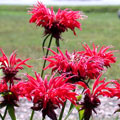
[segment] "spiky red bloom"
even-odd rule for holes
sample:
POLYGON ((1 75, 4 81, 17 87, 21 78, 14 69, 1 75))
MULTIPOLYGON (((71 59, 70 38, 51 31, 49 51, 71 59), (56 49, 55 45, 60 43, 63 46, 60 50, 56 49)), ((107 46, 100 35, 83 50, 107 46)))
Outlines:
POLYGON ((85 51, 80 51, 76 52, 74 51, 71 55, 66 49, 65 56, 59 48, 58 49, 59 53, 54 52, 53 50, 49 49, 54 55, 50 56, 47 57, 49 58, 43 58, 50 62, 48 66, 43 70, 45 70, 49 68, 52 68, 52 71, 56 71, 56 70, 61 74, 66 73, 64 74, 70 73, 67 75, 72 76, 73 74, 72 82, 80 81, 81 80, 92 79, 97 78, 104 69, 104 66, 108 67, 109 65, 110 67, 110 63, 114 63, 116 61, 114 56, 113 55, 113 51, 106 52, 106 50, 110 47, 102 47, 98 53, 97 52, 97 47, 95 48, 93 44, 94 49, 92 50, 86 45, 87 47, 83 46, 85 47, 85 51))
POLYGON ((108 49, 110 49, 110 46, 105 47, 103 46, 101 47, 99 51, 98 50, 98 46, 95 46, 93 43, 93 50, 91 50, 89 46, 86 44, 86 46, 83 45, 83 46, 85 49, 85 50, 84 54, 90 57, 97 57, 101 60, 103 61, 103 66, 107 67, 111 67, 110 66, 111 63, 115 63, 116 61, 116 56, 115 58, 113 53, 116 51, 110 50, 108 52, 108 49))
POLYGON ((113 97, 118 97, 120 100, 120 85, 119 81, 115 80, 114 81, 114 85, 113 83, 114 89, 111 89, 112 94, 113 92, 113 97))
POLYGON ((46 6, 39 2, 38 1, 37 5, 34 5, 32 9, 31 7, 31 11, 28 12, 31 14, 32 14, 32 16, 29 22, 32 23, 36 23, 37 26, 41 26, 44 27, 45 31, 45 35, 50 34, 58 40, 61 38, 60 36, 62 32, 64 32, 69 29, 71 29, 74 33, 76 35, 75 31, 75 27, 81 30, 81 25, 79 21, 76 20, 83 18, 82 17, 83 15, 78 11, 74 11, 66 9, 64 10, 58 9, 57 13, 55 15, 55 11, 54 13, 53 8, 50 9, 46 7, 46 6))
POLYGON ((93 85, 92 90, 89 89, 91 88, 88 88, 86 84, 82 82, 81 81, 77 83, 79 85, 83 87, 84 87, 85 91, 83 93, 84 97, 83 102, 78 103, 83 106, 79 109, 81 110, 83 109, 85 110, 84 114, 84 118, 85 120, 89 120, 90 116, 92 115, 92 111, 94 111, 96 114, 95 108, 97 108, 101 103, 99 98, 97 98, 101 95, 103 96, 112 97, 113 95, 113 93, 111 91, 112 88, 109 88, 112 86, 108 87, 110 86, 106 86, 113 81, 105 82, 105 79, 101 80, 101 81, 99 80, 101 76, 101 74, 95 81, 93 85))
POLYGON ((12 53, 9 59, 7 57, 1 48, 0 50, 2 54, 2 57, 0 57, 1 66, 0 69, 2 69, 4 74, 4 75, 3 79, 5 83, 6 82, 10 81, 10 83, 14 84, 13 81, 14 80, 20 80, 20 78, 17 78, 16 75, 18 72, 18 71, 23 69, 22 65, 23 67, 23 65, 29 67, 30 69, 31 66, 26 64, 26 63, 30 58, 23 60, 19 59, 21 58, 16 58, 16 53, 14 52, 12 53))
MULTIPOLYGON (((113 84, 114 82, 113 87, 113 89, 110 89, 113 94, 112 98, 113 97, 118 97, 116 98, 120 99, 120 85, 119 80, 120 80, 119 78, 117 82, 117 80, 114 80, 113 84)), ((120 112, 120 102, 118 105, 118 109, 114 111, 116 112, 113 113, 120 112)))
POLYGON ((12 86, 11 87, 10 89, 8 85, 6 84, 8 83, 5 83, 1 82, 0 85, 0 93, 2 98, 3 98, 0 102, 0 106, 1 108, 6 106, 9 105, 18 106, 17 103, 19 100, 20 95, 21 97, 19 89, 17 84, 12 86))
POLYGON ((45 118, 46 114, 47 115, 53 120, 57 120, 56 114, 55 114, 54 110, 62 105, 63 105, 66 100, 70 100, 74 105, 76 101, 76 93, 71 91, 75 89, 75 87, 69 83, 66 83, 67 79, 64 79, 64 76, 56 77, 54 77, 54 74, 50 79, 48 83, 47 77, 46 75, 44 81, 40 76, 39 74, 35 73, 36 77, 36 79, 29 75, 27 75, 29 81, 20 85, 21 86, 20 88, 23 93, 22 94, 30 100, 32 100, 34 105, 33 105, 32 109, 37 110, 42 110, 43 117, 45 118))

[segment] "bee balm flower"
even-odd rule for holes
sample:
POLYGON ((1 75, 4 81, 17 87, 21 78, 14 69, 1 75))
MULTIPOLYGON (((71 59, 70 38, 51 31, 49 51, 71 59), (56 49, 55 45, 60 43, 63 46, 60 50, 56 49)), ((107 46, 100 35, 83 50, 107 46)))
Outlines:
POLYGON ((14 52, 12 53, 9 59, 9 61, 6 55, 5 54, 1 48, 0 50, 2 54, 2 57, 0 57, 1 66, 0 69, 2 69, 4 74, 4 75, 3 79, 5 83, 6 82, 10 81, 10 83, 14 84, 13 80, 18 80, 21 78, 17 78, 16 75, 17 74, 19 70, 23 69, 22 65, 23 67, 23 65, 29 67, 30 69, 31 66, 26 64, 26 63, 30 58, 23 60, 19 59, 21 58, 16 58, 16 53, 14 52))
POLYGON ((90 49, 88 45, 84 46, 85 50, 83 51, 75 51, 71 54, 66 50, 65 54, 58 48, 59 53, 54 52, 53 50, 49 49, 53 54, 53 55, 47 57, 49 58, 43 58, 49 62, 49 65, 43 69, 45 70, 49 68, 52 68, 52 71, 56 71, 60 74, 66 74, 68 76, 74 76, 71 79, 73 83, 78 81, 82 81, 84 80, 97 78, 105 68, 106 67, 110 67, 110 64, 116 62, 116 57, 115 59, 113 52, 115 51, 106 51, 110 48, 108 47, 103 47, 99 50, 101 51, 97 51, 97 46, 96 48, 93 44, 93 50, 90 49))
POLYGON ((54 77, 54 75, 53 75, 48 82, 47 77, 46 75, 44 81, 40 76, 39 74, 35 73, 36 77, 36 78, 31 77, 33 76, 27 75, 27 76, 29 80, 28 82, 21 84, 21 82, 19 86, 21 86, 20 88, 22 91, 23 96, 27 97, 28 99, 33 101, 33 105, 32 109, 35 110, 41 110, 42 112, 43 117, 44 119, 46 115, 52 119, 53 120, 57 120, 56 114, 54 110, 61 106, 62 105, 63 105, 66 100, 68 100, 72 102, 74 105, 76 102, 76 93, 71 90, 74 90, 75 88, 76 87, 69 83, 66 83, 67 79, 64 79, 64 76, 54 77))
POLYGON ((84 115, 84 120, 89 120, 91 115, 92 115, 92 111, 95 111, 93 112, 97 113, 95 109, 96 108, 101 104, 100 99, 98 98, 100 95, 103 96, 111 97, 113 96, 113 92, 112 94, 111 89, 112 89, 114 88, 109 88, 112 86, 108 87, 107 85, 113 81, 105 82, 105 79, 101 80, 101 81, 99 80, 101 76, 101 74, 95 81, 93 85, 92 90, 90 90, 86 84, 82 82, 81 81, 77 83, 79 85, 83 87, 84 87, 85 91, 82 93, 84 96, 83 102, 78 103, 82 106, 80 109, 81 110, 85 109, 83 110, 85 110, 84 115))
POLYGON ((61 33, 62 33, 68 30, 69 29, 71 29, 73 31, 74 35, 76 35, 75 30, 75 28, 77 28, 81 30, 81 24, 78 20, 83 18, 84 15, 78 11, 74 11, 66 9, 65 10, 61 10, 60 7, 55 15, 55 11, 54 13, 53 8, 50 9, 46 7, 46 6, 39 2, 38 1, 37 5, 34 5, 33 8, 30 9, 29 13, 33 15, 32 16, 29 22, 32 23, 36 23, 37 26, 41 26, 44 27, 45 31, 44 34, 47 35, 51 35, 56 39, 56 43, 58 47, 59 45, 59 40, 61 37, 61 33))

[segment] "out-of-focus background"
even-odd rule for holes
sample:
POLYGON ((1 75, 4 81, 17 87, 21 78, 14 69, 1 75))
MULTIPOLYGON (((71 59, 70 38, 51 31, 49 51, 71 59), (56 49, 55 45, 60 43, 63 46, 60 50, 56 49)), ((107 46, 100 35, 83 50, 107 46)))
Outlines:
MULTIPOLYGON (((43 0, 41 1, 49 7, 53 6, 55 11, 59 8, 63 9, 68 8, 75 10, 83 11, 85 15, 89 16, 86 20, 80 21, 82 25, 82 32, 77 29, 76 30, 77 36, 73 35, 72 31, 65 32, 62 36, 64 40, 60 42, 62 51, 63 50, 68 49, 68 51, 78 50, 82 50, 83 49, 82 44, 86 43, 92 47, 92 42, 96 45, 103 46, 111 46, 116 50, 120 50, 120 19, 118 16, 118 12, 120 8, 120 0, 43 0)), ((29 57, 33 58, 28 63, 34 66, 33 70, 40 72, 42 66, 43 60, 41 59, 44 54, 42 50, 43 33, 44 29, 38 27, 37 28, 35 24, 29 24, 30 14, 29 16, 27 12, 31 5, 38 3, 37 2, 37 0, 0 0, 0 46, 5 52, 8 56, 13 50, 17 50, 18 56, 18 57, 22 57, 24 59, 29 57)), ((110 69, 103 75, 106 76, 108 80, 109 79, 116 79, 120 78, 120 56, 119 52, 115 54, 118 60, 116 64, 112 65, 111 69, 110 69)), ((29 74, 32 74, 31 69, 26 68, 25 70, 26 72, 26 69, 29 74)), ((55 48, 55 44, 53 40, 52 47, 54 50, 55 48)))
MULTIPOLYGON (((71 6, 75 5, 73 6, 82 5, 120 5, 120 0, 39 0, 42 2, 45 4, 50 5, 73 5, 71 6)), ((15 4, 22 5, 30 5, 35 4, 38 0, 0 0, 0 4, 17 5, 15 4)))

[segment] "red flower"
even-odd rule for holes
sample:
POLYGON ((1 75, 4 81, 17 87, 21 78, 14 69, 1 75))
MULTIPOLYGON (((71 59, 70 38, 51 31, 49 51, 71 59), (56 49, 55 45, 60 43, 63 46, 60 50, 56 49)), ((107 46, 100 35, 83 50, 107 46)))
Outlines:
POLYGON ((98 46, 95 47, 94 43, 93 45, 93 49, 92 51, 86 43, 86 46, 83 45, 83 46, 85 49, 85 50, 84 54, 91 57, 97 57, 101 60, 103 61, 103 66, 107 67, 111 67, 110 66, 111 63, 115 63, 116 61, 116 56, 115 58, 113 52, 116 52, 114 51, 108 51, 107 53, 107 51, 110 47, 111 46, 104 47, 103 45, 99 51, 98 50, 98 46))
POLYGON ((51 34, 55 39, 56 37, 56 43, 58 43, 60 38, 61 33, 67 31, 69 29, 71 29, 74 33, 74 35, 76 35, 75 31, 75 27, 81 30, 81 25, 79 21, 76 20, 84 18, 83 17, 83 16, 79 11, 75 11, 69 10, 68 9, 62 10, 59 8, 56 14, 55 13, 53 10, 53 8, 50 9, 43 5, 42 3, 38 2, 36 6, 35 4, 32 9, 31 7, 31 11, 28 12, 31 14, 32 14, 32 16, 29 22, 32 23, 36 23, 37 26, 41 26, 44 27, 45 31, 45 35, 49 35, 51 34))
MULTIPOLYGON (((114 80, 113 84, 114 82, 113 87, 113 89, 110 89, 113 94, 112 98, 113 97, 118 97, 116 98, 120 99, 120 85, 119 81, 114 80)), ((114 113, 119 112, 120 112, 120 104, 118 104, 118 108, 117 111, 116 109, 114 113)), ((118 78, 118 80, 119 80, 119 79, 118 78)))
POLYGON ((18 108, 17 101, 19 101, 19 97, 21 96, 20 93, 19 89, 17 84, 12 86, 11 86, 10 90, 8 85, 6 84, 8 83, 2 83, 4 82, 0 83, 0 93, 2 98, 3 96, 3 100, 1 101, 0 102, 0 106, 1 108, 6 106, 9 105, 17 106, 18 108))
POLYGON ((44 80, 43 81, 39 74, 35 73, 36 77, 36 79, 31 76, 27 75, 29 81, 20 85, 21 86, 20 88, 23 93, 21 93, 29 99, 29 100, 33 100, 34 105, 33 105, 32 109, 37 110, 42 110, 43 117, 45 118, 46 114, 47 115, 53 120, 57 120, 56 115, 54 111, 57 108, 61 106, 59 105, 63 105, 63 104, 66 100, 70 100, 74 105, 76 101, 76 93, 71 91, 75 89, 75 87, 69 83, 66 83, 67 79, 64 79, 64 76, 54 77, 54 74, 50 79, 48 83, 47 77, 46 75, 44 80))
POLYGON ((0 83, 0 93, 7 91, 8 91, 8 87, 6 83, 2 84, 4 83, 0 83))
POLYGON ((84 118, 85 120, 89 120, 89 119, 92 114, 92 112, 93 110, 96 114, 95 108, 97 108, 101 103, 98 97, 98 96, 102 95, 103 96, 111 97, 113 96, 113 92, 112 94, 111 89, 113 88, 107 87, 108 84, 112 82, 113 81, 105 82, 105 79, 101 80, 101 81, 99 80, 101 76, 101 74, 96 80, 93 85, 92 90, 89 89, 91 88, 88 88, 86 84, 82 82, 81 81, 77 83, 79 85, 83 87, 84 87, 85 90, 83 94, 84 94, 84 98, 83 102, 78 103, 83 106, 79 109, 81 110, 83 109, 85 110, 84 114, 84 118))
MULTIPOLYGON (((113 96, 111 97, 118 97, 119 100, 120 98, 120 85, 119 81, 115 80, 113 80, 113 86, 112 84, 113 87, 114 88, 109 90, 113 93, 113 96)), ((119 79, 118 78, 118 80, 119 80, 119 79)))
POLYGON ((13 81, 14 80, 18 80, 21 78, 17 78, 16 75, 18 71, 23 69, 22 65, 24 65, 28 67, 32 67, 26 64, 26 63, 30 58, 27 59, 22 61, 21 59, 17 58, 16 57, 16 53, 14 52, 12 53, 9 60, 8 59, 6 55, 5 54, 1 48, 0 50, 2 54, 2 57, 0 57, 1 66, 0 69, 2 69, 4 74, 4 75, 3 79, 5 83, 6 82, 10 81, 10 83, 14 84, 13 81))
POLYGON ((59 74, 63 74, 63 73, 68 75, 69 76, 73 76, 72 81, 70 82, 74 82, 88 79, 92 79, 97 78, 104 69, 104 66, 108 67, 109 65, 110 67, 110 63, 114 63, 116 61, 114 56, 113 55, 113 51, 105 52, 109 47, 104 48, 102 47, 100 51, 97 54, 97 48, 92 51, 86 44, 87 48, 85 46, 85 51, 80 51, 76 52, 74 51, 71 55, 66 49, 65 56, 59 48, 58 49, 59 53, 54 52, 53 50, 49 49, 54 55, 50 56, 47 57, 49 58, 43 58, 51 63, 45 68, 43 69, 45 70, 49 68, 52 68, 52 71, 58 71, 59 74))

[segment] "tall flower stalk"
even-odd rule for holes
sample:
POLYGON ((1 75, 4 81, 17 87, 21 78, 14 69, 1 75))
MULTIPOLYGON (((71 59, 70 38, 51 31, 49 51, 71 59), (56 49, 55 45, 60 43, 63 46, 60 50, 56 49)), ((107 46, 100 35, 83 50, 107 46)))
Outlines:
MULTIPOLYGON (((49 53, 49 49, 51 45, 53 36, 51 35, 49 43, 47 49, 46 53, 45 58, 47 58, 49 53)), ((41 74, 41 77, 43 77, 45 65, 46 65, 46 60, 44 60, 43 67, 41 74)))
MULTIPOLYGON (((46 59, 49 53, 49 49, 51 45, 52 39, 53 38, 55 38, 55 42, 57 47, 61 46, 60 45, 59 41, 61 38, 61 33, 62 33, 68 30, 69 29, 71 29, 73 31, 74 35, 76 35, 75 30, 75 28, 77 28, 81 30, 81 23, 77 20, 82 19, 85 17, 87 17, 78 11, 77 11, 67 10, 69 9, 62 10, 59 8, 56 14, 54 11, 52 6, 51 9, 47 8, 46 6, 39 2, 38 1, 37 5, 34 5, 33 8, 30 8, 29 13, 30 14, 32 14, 32 17, 31 17, 29 22, 31 23, 35 23, 38 26, 42 26, 44 29, 44 36, 46 36, 45 39, 44 39, 42 44, 43 50, 44 52, 44 47, 47 40, 50 35, 51 35, 50 39, 45 56, 46 59)), ((43 68, 44 69, 46 64, 46 60, 44 60, 43 67, 41 74, 41 77, 43 77, 44 72, 43 68)), ((32 112, 30 120, 34 119, 33 118, 34 112, 32 112)))

